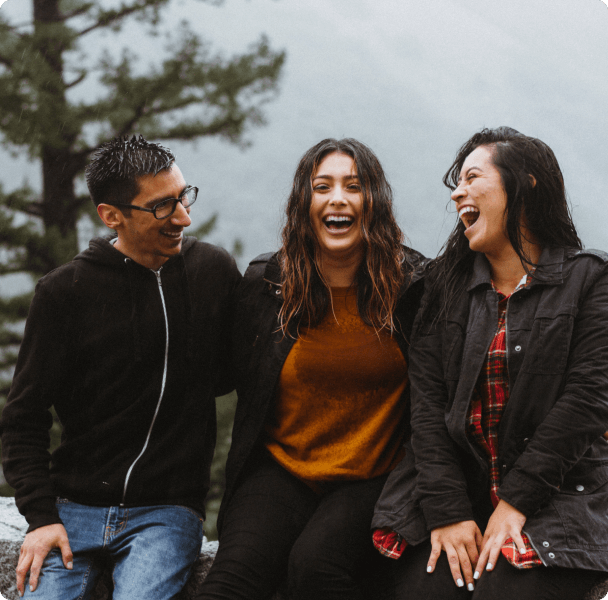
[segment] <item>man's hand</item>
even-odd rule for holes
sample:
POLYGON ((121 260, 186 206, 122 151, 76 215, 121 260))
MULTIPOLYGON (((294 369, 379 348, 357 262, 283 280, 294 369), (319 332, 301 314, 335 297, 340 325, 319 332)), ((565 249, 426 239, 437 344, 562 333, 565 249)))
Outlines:
POLYGON ((473 579, 473 568, 477 563, 483 535, 474 521, 463 521, 435 529, 431 534, 432 551, 427 566, 427 572, 432 573, 442 550, 446 552, 451 571, 455 582, 458 587, 463 587, 466 581, 468 590, 472 590, 474 586, 473 579))
POLYGON ((70 547, 66 530, 62 524, 52 524, 35 529, 27 534, 21 547, 19 561, 16 569, 18 594, 23 597, 26 575, 30 570, 30 591, 34 592, 37 586, 41 567, 45 558, 51 549, 58 547, 61 551, 64 566, 68 569, 72 569, 73 554, 70 547))
POLYGON ((500 554, 502 546, 508 538, 512 538, 521 553, 525 553, 526 549, 521 534, 522 529, 526 521, 525 515, 503 500, 500 500, 488 522, 482 542, 482 548, 475 574, 475 579, 478 579, 487 563, 487 570, 492 570, 496 564, 500 554))

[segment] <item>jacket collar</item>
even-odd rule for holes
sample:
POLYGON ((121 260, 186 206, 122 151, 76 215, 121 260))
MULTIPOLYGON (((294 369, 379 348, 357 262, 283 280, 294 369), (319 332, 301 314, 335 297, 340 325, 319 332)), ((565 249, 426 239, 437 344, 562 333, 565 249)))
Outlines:
MULTIPOLYGON (((411 276, 406 276, 398 296, 402 297, 410 286, 424 277, 424 268, 429 261, 421 254, 409 248, 406 248, 406 260, 411 276)), ((264 280, 276 287, 281 288, 282 282, 280 265, 278 259, 278 253, 273 253, 267 261, 264 273, 264 280)))
MULTIPOLYGON (((565 258, 565 247, 545 247, 541 253, 538 266, 534 274, 530 287, 537 285, 558 285, 563 283, 563 276, 562 271, 565 258)), ((491 285, 491 265, 483 253, 476 253, 473 268, 473 272, 467 290, 469 292, 481 285, 491 285)))
POLYGON ((281 275, 281 271, 278 259, 278 253, 273 253, 270 257, 267 262, 265 269, 264 276, 264 280, 276 286, 282 287, 281 275))

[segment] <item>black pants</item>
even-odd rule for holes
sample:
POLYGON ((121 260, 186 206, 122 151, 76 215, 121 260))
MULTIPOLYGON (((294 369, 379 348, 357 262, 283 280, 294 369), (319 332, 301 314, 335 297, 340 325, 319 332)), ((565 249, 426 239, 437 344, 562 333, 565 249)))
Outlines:
POLYGON ((516 569, 504 557, 500 556, 492 572, 484 571, 476 582, 474 592, 467 591, 466 587, 458 588, 453 580, 445 552, 442 553, 432 574, 425 572, 432 545, 428 542, 415 547, 407 547, 401 558, 393 563, 394 589, 392 593, 384 594, 382 598, 398 600, 580 600, 596 584, 606 579, 607 574, 589 570, 546 567, 537 567, 530 569, 516 569))
POLYGON ((331 485, 326 493, 319 495, 281 467, 266 454, 252 462, 230 502, 223 521, 218 552, 211 570, 199 591, 198 600, 260 600, 269 598, 287 576, 290 596, 295 600, 319 600, 376 598, 376 592, 366 593, 364 580, 369 572, 376 573, 387 561, 374 550, 371 539, 370 526, 375 504, 387 477, 380 477, 369 480, 331 485))

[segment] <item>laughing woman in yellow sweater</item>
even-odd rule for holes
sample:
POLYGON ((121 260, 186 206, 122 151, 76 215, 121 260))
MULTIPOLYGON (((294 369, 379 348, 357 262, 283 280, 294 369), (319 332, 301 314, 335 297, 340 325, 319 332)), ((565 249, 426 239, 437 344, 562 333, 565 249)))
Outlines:
POLYGON ((285 578, 294 600, 363 599, 362 574, 374 555, 369 533, 373 509, 388 474, 402 458, 402 445, 407 432, 407 341, 420 296, 422 255, 402 245, 403 235, 392 212, 392 193, 379 162, 371 150, 359 141, 326 139, 304 154, 296 171, 279 253, 259 256, 250 265, 239 290, 233 342, 239 399, 227 469, 227 488, 219 518, 220 546, 215 562, 198 598, 208 600, 267 599, 285 578))

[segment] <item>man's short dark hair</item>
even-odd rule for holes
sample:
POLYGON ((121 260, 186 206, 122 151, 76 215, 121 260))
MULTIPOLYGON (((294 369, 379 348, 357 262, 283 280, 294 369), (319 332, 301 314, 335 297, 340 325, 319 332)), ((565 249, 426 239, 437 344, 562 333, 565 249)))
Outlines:
POLYGON ((87 185, 93 202, 97 207, 100 203, 111 204, 130 204, 140 191, 137 179, 145 175, 155 175, 164 170, 169 170, 175 161, 175 157, 170 150, 158 144, 149 142, 141 136, 134 135, 130 140, 128 136, 115 138, 99 147, 85 170, 87 185))

